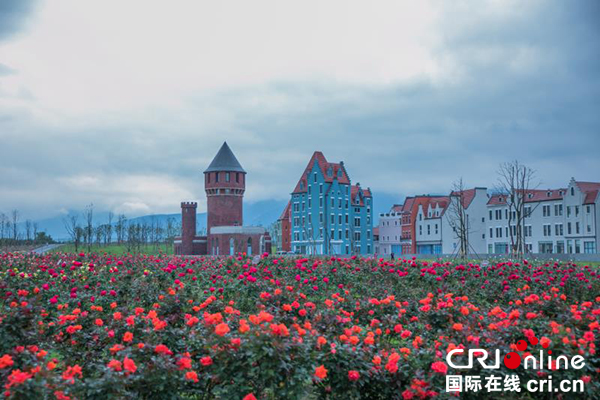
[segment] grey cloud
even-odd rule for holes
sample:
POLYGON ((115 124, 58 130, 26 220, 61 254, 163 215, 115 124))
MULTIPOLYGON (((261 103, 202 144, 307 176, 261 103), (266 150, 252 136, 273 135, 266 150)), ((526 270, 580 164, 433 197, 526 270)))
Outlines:
MULTIPOLYGON (((0 164, 0 187, 11 187, 10 195, 0 196, 0 209, 8 209, 17 203, 31 210, 42 204, 49 210, 80 207, 92 201, 100 207, 109 207, 129 201, 130 195, 112 185, 125 176, 168 176, 174 183, 174 187, 203 197, 202 171, 226 139, 249 174, 247 199, 286 198, 314 150, 322 150, 330 161, 344 160, 353 181, 372 188, 388 205, 405 195, 448 192, 454 180, 462 176, 469 185, 494 187, 498 163, 516 158, 536 169, 544 187, 564 186, 572 175, 582 180, 600 180, 600 115, 600 44, 597 2, 555 3, 527 3, 527 10, 503 17, 471 14, 466 10, 451 10, 442 27, 445 39, 437 50, 443 65, 457 69, 457 80, 438 82, 421 79, 389 87, 350 87, 328 82, 276 82, 269 85, 212 93, 200 93, 188 99, 179 110, 142 110, 132 114, 110 114, 101 118, 52 127, 38 124, 32 116, 21 110, 2 111, 0 126, 4 142, 0 164), (72 176, 100 177, 105 188, 75 190, 60 183, 72 176)), ((159 190, 144 203, 159 204, 153 198, 167 195, 159 190)), ((177 200, 171 209, 156 210, 177 212, 177 200)))
POLYGON ((17 72, 13 69, 6 65, 2 63, 0 63, 0 76, 4 76, 11 75, 17 72))
POLYGON ((2 0, 0 3, 0 41, 6 40, 18 32, 22 29, 27 19, 30 15, 37 1, 38 0, 2 0))

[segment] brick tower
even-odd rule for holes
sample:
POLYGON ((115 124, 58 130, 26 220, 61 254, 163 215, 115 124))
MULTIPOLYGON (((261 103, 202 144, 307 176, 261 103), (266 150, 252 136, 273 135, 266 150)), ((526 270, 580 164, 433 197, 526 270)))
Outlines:
POLYGON ((209 166, 204 172, 205 180, 205 189, 207 197, 207 231, 210 236, 211 227, 224 226, 243 226, 243 197, 245 190, 245 177, 246 173, 225 141, 224 143, 209 166))
POLYGON ((193 254, 193 250, 194 244, 193 242, 196 235, 196 218, 197 202, 181 202, 182 218, 182 225, 181 248, 182 254, 193 254))

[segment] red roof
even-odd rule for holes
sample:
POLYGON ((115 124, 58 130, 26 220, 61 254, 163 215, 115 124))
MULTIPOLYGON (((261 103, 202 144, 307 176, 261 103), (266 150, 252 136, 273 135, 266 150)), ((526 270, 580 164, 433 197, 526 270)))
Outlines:
POLYGON ((318 151, 315 151, 297 184, 293 192, 294 193, 303 193, 307 191, 307 176, 312 169, 315 162, 316 161, 325 179, 325 182, 330 183, 337 179, 340 184, 349 184, 350 181, 346 171, 342 163, 329 163, 325 158, 322 152, 318 151), (341 175, 338 177, 338 171, 341 171, 341 175), (331 174, 327 173, 331 167, 331 174), (299 188, 303 182, 303 189, 299 188))
POLYGON ((364 207, 364 198, 367 197, 372 197, 371 193, 369 189, 363 189, 359 186, 355 185, 351 185, 351 204, 356 204, 354 201, 356 197, 356 195, 360 192, 362 192, 362 196, 359 196, 359 200, 360 200, 359 204, 364 207))
MULTIPOLYGON (((544 201, 561 200, 564 196, 567 190, 568 189, 562 188, 557 189, 537 190, 531 190, 527 191, 527 195, 525 199, 525 203, 540 202, 544 201)), ((491 196, 487 204, 490 205, 502 205, 506 204, 507 195, 503 194, 498 194, 491 196)))
POLYGON ((597 197, 600 190, 600 183, 594 182, 581 182, 577 181, 575 182, 581 191, 586 195, 583 204, 590 204, 594 203, 597 197))
POLYGON ((423 207, 423 211, 425 218, 428 218, 428 209, 430 206, 433 207, 437 206, 442 209, 442 214, 444 213, 449 203, 449 197, 447 196, 442 196, 438 197, 426 197, 426 201, 422 202, 423 207))
POLYGON ((280 217, 279 220, 290 219, 291 203, 291 201, 289 201, 283 211, 283 212, 280 217))
MULTIPOLYGON (((476 188, 472 189, 462 190, 462 205, 464 209, 468 208, 475 197, 476 193, 476 188)), ((460 196, 460 192, 458 192, 452 191, 450 195, 451 196, 460 196)))

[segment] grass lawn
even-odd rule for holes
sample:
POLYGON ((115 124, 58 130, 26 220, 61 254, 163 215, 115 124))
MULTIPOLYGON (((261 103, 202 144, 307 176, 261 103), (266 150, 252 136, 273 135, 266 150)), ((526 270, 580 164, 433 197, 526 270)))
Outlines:
MULTIPOLYGON (((173 254, 173 246, 170 244, 161 244, 156 246, 151 244, 143 245, 138 248, 136 247, 128 248, 127 244, 111 244, 106 246, 102 245, 92 245, 90 251, 92 253, 116 255, 137 254, 142 254, 157 255, 161 254, 169 255, 173 254)), ((68 243, 50 251, 53 253, 75 253, 75 247, 73 243, 68 243)), ((86 245, 80 245, 77 251, 80 252, 89 253, 86 245)))

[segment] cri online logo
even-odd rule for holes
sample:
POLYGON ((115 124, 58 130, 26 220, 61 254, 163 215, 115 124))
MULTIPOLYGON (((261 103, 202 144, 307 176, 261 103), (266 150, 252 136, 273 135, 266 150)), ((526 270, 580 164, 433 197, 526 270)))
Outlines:
MULTIPOLYGON (((556 358, 553 363, 552 351, 543 352, 549 347, 548 341, 544 341, 541 345, 543 349, 539 350, 539 357, 536 358, 532 353, 523 358, 515 351, 510 352, 504 356, 503 361, 504 365, 510 369, 516 369, 523 363, 524 369, 561 369, 569 369, 569 366, 574 369, 582 369, 585 365, 583 356, 577 355, 569 359, 563 355, 556 358)), ((449 352, 446 357, 446 361, 449 366, 455 369, 471 369, 475 358, 484 369, 500 369, 500 350, 495 350, 495 360, 493 363, 485 361, 490 357, 488 351, 484 349, 468 349, 468 364, 464 365, 458 365, 453 362, 452 358, 456 355, 461 355, 465 353, 465 349, 458 348, 449 352)), ((526 340, 519 340, 516 344, 517 351, 526 351, 528 347, 526 340)), ((540 341, 533 335, 528 337, 529 343, 533 346, 537 345, 540 341)))

